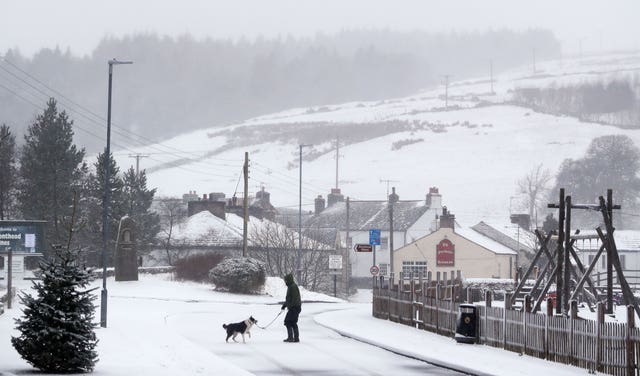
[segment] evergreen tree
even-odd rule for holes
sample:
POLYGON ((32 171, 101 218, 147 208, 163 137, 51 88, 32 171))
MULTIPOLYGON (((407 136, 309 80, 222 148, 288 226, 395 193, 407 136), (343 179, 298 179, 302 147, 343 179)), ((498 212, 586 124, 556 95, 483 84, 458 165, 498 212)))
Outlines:
POLYGON ((123 204, 127 215, 131 217, 135 222, 138 230, 138 249, 142 252, 148 250, 150 245, 154 243, 156 236, 160 230, 160 219, 158 214, 150 211, 156 189, 147 189, 147 182, 146 173, 143 169, 138 175, 132 167, 124 174, 124 179, 123 204))
POLYGON ((84 154, 84 149, 79 150, 73 143, 73 123, 64 111, 58 112, 56 99, 51 98, 47 103, 47 107, 42 114, 38 115, 35 122, 28 128, 20 159, 18 194, 17 195, 18 205, 25 219, 45 220, 49 222, 47 228, 47 240, 55 245, 61 243, 65 237, 62 220, 70 215, 73 191, 80 188, 82 178, 86 171, 86 166, 83 162, 84 154))
POLYGON ((11 133, 9 127, 4 124, 0 128, 0 171, 3 171, 0 175, 0 220, 6 219, 13 206, 14 190, 16 183, 16 178, 17 172, 15 164, 15 137, 11 133))
MULTIPOLYGON (((99 154, 94 165, 95 173, 89 173, 86 183, 86 196, 83 201, 83 207, 82 228, 80 236, 80 241, 84 250, 85 263, 94 266, 102 265, 101 256, 103 245, 103 209, 104 191, 106 175, 105 164, 106 153, 99 154)), ((109 225, 109 242, 107 250, 111 253, 116 240, 119 220, 127 213, 123 204, 123 182, 120 176, 120 171, 111 153, 109 160, 109 168, 110 172, 109 181, 110 193, 108 217, 109 225)), ((108 266, 112 264, 112 254, 108 254, 107 259, 108 266)))
MULTIPOLYGON (((96 326, 93 322, 95 309, 93 302, 96 297, 92 292, 96 289, 87 289, 92 277, 90 271, 78 266, 78 254, 70 249, 73 231, 76 205, 74 201, 72 208, 71 218, 66 248, 55 246, 53 256, 41 262, 40 267, 42 281, 34 282, 35 296, 24 293, 20 295, 21 302, 24 306, 22 318, 16 320, 16 329, 20 332, 20 336, 11 338, 12 345, 25 360, 38 369, 50 373, 72 373, 92 371, 98 359, 95 349, 98 341, 94 331, 96 326)), ((75 199, 75 192, 71 192, 75 199)))

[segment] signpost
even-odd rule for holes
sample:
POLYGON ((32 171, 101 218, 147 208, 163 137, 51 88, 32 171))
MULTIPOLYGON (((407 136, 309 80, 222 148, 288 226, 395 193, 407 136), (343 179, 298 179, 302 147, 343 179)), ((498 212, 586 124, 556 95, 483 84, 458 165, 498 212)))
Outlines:
POLYGON ((342 255, 329 255, 329 264, 330 274, 333 274, 334 284, 334 297, 338 296, 337 295, 337 275, 342 273, 342 255))
POLYGON ((372 252, 373 248, 373 246, 369 244, 357 244, 354 246, 354 250, 357 252, 372 252))
POLYGON ((369 232, 369 244, 373 246, 373 266, 376 267, 376 245, 380 245, 381 244, 380 237, 380 229, 370 229, 369 232))
POLYGON ((372 265, 370 269, 370 272, 374 277, 378 275, 379 273, 379 267, 376 265, 372 265))

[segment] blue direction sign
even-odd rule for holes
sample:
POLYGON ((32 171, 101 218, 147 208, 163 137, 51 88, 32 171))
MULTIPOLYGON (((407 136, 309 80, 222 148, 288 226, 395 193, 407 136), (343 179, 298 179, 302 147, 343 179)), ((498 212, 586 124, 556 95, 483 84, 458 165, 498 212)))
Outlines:
POLYGON ((381 244, 380 239, 380 229, 370 229, 369 232, 369 244, 372 245, 379 245, 381 244))

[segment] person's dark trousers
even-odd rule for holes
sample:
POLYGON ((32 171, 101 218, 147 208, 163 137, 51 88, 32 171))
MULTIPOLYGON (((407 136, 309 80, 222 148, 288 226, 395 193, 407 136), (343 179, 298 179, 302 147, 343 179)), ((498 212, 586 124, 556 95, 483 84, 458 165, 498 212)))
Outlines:
POLYGON ((299 329, 297 324, 300 312, 301 312, 301 307, 291 307, 288 311, 285 317, 284 323, 287 328, 288 334, 288 338, 289 342, 299 342, 299 329))

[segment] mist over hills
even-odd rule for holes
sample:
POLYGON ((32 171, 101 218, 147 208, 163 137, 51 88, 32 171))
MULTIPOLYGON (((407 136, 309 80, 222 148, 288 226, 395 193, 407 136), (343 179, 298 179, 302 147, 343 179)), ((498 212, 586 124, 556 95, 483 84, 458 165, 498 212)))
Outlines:
POLYGON ((375 100, 411 94, 422 88, 439 84, 446 73, 458 79, 486 74, 492 60, 495 72, 530 62, 534 50, 538 60, 560 56, 560 44, 548 30, 533 30, 518 32, 502 30, 473 33, 398 32, 385 30, 354 30, 331 35, 319 34, 312 38, 283 37, 278 39, 234 40, 211 39, 197 40, 188 35, 172 38, 151 34, 139 34, 121 38, 104 38, 90 56, 74 56, 69 51, 43 49, 32 57, 24 57, 17 49, 6 51, 0 61, 0 123, 9 124, 20 143, 24 131, 42 109, 48 97, 57 97, 61 109, 66 109, 75 123, 76 142, 92 153, 104 147, 104 128, 107 103, 107 59, 134 60, 133 65, 114 69, 113 125, 142 136, 137 143, 127 138, 114 138, 114 146, 123 148, 165 139, 188 131, 234 123, 259 115, 296 107, 318 106, 357 100, 375 100))

